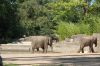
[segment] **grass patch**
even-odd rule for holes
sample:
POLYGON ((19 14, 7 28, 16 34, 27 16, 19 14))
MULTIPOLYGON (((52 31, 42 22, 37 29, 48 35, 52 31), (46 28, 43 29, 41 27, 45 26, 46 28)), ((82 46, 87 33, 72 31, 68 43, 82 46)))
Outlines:
POLYGON ((20 65, 14 64, 4 64, 4 66, 18 66, 20 65))

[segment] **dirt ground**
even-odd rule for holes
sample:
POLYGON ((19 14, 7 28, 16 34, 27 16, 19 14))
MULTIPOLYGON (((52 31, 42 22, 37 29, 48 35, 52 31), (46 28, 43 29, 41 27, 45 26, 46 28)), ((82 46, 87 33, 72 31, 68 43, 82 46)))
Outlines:
MULTIPOLYGON (((54 43, 53 46, 53 52, 51 52, 51 49, 48 45, 48 53, 77 53, 77 51, 78 51, 80 46, 79 42, 72 42, 60 41, 62 42, 54 43)), ((17 53, 15 52, 19 53, 21 52, 22 53, 31 53, 29 50, 29 49, 31 45, 32 44, 27 44, 23 43, 25 44, 14 44, 2 45, 2 48, 1 53, 11 53, 9 52, 17 53)), ((99 49, 100 51, 100 42, 98 42, 98 46, 96 48, 94 45, 94 49, 96 53, 100 53, 99 49)), ((88 53, 89 48, 87 47, 84 48, 86 54, 87 53, 88 53)), ((39 50, 41 51, 39 52, 36 51, 35 53, 42 53, 42 49, 40 48, 39 50)))
MULTIPOLYGON (((88 53, 88 47, 85 48, 85 53, 77 53, 77 52, 79 48, 79 43, 75 42, 77 43, 73 42, 75 43, 71 42, 66 42, 62 41, 64 42, 54 43, 53 52, 51 52, 51 48, 49 46, 48 53, 42 53, 42 51, 40 48, 40 52, 35 52, 34 54, 30 52, 26 51, 28 50, 24 51, 18 51, 20 52, 16 51, 18 52, 14 51, 13 52, 7 51, 8 52, 1 51, 1 56, 3 60, 4 63, 9 64, 9 63, 18 64, 20 66, 33 66, 31 65, 35 66, 39 66, 37 65, 44 66, 100 66, 100 53, 99 49, 100 51, 100 46, 99 46, 100 44, 98 43, 98 47, 94 47, 94 49, 96 53, 88 53)), ((27 47, 20 47, 24 49, 27 47)))
POLYGON ((91 54, 90 53, 88 54, 89 53, 83 54, 64 54, 54 53, 56 54, 52 53, 48 53, 50 54, 1 54, 2 58, 3 58, 3 62, 7 64, 11 63, 14 64, 18 64, 20 66, 30 66, 34 65, 47 66, 58 66, 62 64, 64 66, 100 66, 100 54, 99 53, 93 54, 95 53, 91 54))

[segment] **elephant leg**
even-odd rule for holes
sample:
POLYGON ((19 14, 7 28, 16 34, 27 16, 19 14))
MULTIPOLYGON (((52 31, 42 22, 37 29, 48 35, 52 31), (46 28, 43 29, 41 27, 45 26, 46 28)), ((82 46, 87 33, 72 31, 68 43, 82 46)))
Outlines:
POLYGON ((44 51, 42 52, 47 53, 47 48, 44 48, 44 51))
POLYGON ((43 48, 43 53, 47 53, 48 45, 44 47, 43 48))
POLYGON ((80 49, 76 52, 80 53, 80 52, 84 53, 84 47, 80 47, 80 49))
POLYGON ((34 53, 35 48, 33 46, 32 49, 32 53, 34 53))
POLYGON ((84 53, 84 48, 81 49, 82 53, 84 53))
POLYGON ((39 51, 39 48, 37 48, 37 51, 39 51))
POLYGON ((91 53, 92 52, 91 47, 90 45, 89 47, 89 52, 91 53))
POLYGON ((45 53, 47 53, 47 49, 45 47, 44 52, 45 53))
POLYGON ((94 53, 94 50, 92 45, 91 48, 92 53, 94 53))
POLYGON ((95 53, 94 52, 93 46, 89 46, 89 52, 95 53))
POLYGON ((43 51, 43 54, 45 52, 44 49, 44 47, 41 47, 43 51))
POLYGON ((53 47, 54 46, 50 45, 51 49, 51 52, 53 52, 53 47))

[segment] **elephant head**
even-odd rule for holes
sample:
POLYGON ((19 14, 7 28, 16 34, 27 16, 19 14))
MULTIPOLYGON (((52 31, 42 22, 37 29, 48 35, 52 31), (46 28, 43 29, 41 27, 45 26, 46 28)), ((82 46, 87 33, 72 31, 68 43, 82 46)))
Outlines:
POLYGON ((92 41, 95 45, 96 48, 97 46, 97 37, 94 37, 93 35, 92 40, 92 41))
POLYGON ((53 41, 58 42, 59 42, 59 40, 58 36, 52 35, 51 38, 53 41))

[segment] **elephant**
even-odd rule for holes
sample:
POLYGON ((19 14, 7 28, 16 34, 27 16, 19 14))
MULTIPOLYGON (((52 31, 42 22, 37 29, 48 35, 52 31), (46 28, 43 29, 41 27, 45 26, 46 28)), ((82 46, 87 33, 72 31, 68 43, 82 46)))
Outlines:
POLYGON ((55 36, 52 36, 51 39, 56 42, 59 42, 59 38, 55 36))
POLYGON ((80 40, 80 49, 78 51, 79 54, 82 50, 82 53, 84 53, 84 47, 89 46, 89 51, 93 53, 94 53, 93 45, 94 43, 96 48, 97 46, 97 37, 92 36, 88 36, 86 37, 82 37, 80 40))
POLYGON ((30 37, 26 37, 23 39, 21 40, 27 41, 31 41, 32 51, 34 54, 34 50, 37 49, 38 52, 40 47, 41 48, 42 48, 44 53, 47 53, 48 45, 50 46, 52 51, 53 51, 53 49, 52 42, 53 42, 51 37, 47 36, 28 36, 30 37))

